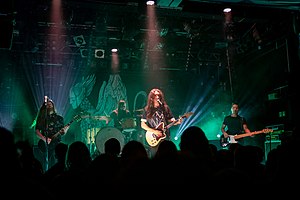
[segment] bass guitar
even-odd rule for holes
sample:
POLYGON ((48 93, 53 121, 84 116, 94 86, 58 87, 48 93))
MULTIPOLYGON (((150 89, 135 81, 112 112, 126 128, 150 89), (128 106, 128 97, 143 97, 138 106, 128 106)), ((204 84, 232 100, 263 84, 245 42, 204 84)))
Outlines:
POLYGON ((234 143, 238 143, 237 142, 238 139, 254 135, 264 133, 270 133, 274 131, 271 129, 263 129, 263 130, 251 132, 249 133, 239 134, 233 135, 229 135, 229 137, 225 138, 223 134, 221 135, 220 140, 220 144, 222 147, 226 147, 230 144, 234 143))
POLYGON ((40 139, 38 143, 38 147, 42 152, 46 152, 47 148, 53 150, 58 142, 57 137, 58 139, 58 136, 65 132, 70 125, 75 121, 77 121, 77 122, 81 120, 81 117, 79 115, 75 115, 69 123, 67 124, 56 133, 50 137, 51 141, 46 143, 44 140, 40 139))
POLYGON ((155 127, 156 130, 160 130, 162 133, 162 135, 160 136, 158 136, 152 132, 151 131, 147 131, 146 134, 146 140, 149 145, 153 147, 159 144, 159 143, 162 139, 166 138, 166 133, 165 135, 166 130, 170 128, 176 123, 181 120, 181 119, 190 117, 193 113, 194 112, 190 112, 186 113, 182 116, 181 116, 177 119, 166 126, 165 125, 162 121, 157 127, 155 127))

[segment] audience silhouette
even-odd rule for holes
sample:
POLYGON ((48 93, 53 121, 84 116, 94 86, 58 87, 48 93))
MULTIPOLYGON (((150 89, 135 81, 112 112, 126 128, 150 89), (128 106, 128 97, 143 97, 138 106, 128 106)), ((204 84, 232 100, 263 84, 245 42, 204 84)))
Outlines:
POLYGON ((232 144, 227 148, 218 149, 208 141, 204 131, 199 126, 188 126, 182 133, 178 147, 170 140, 163 140, 158 146, 156 154, 150 158, 143 143, 133 140, 125 144, 122 149, 118 140, 113 138, 106 141, 105 146, 105 152, 92 159, 88 147, 80 141, 76 141, 68 145, 61 143, 56 148, 57 164, 44 173, 40 164, 34 156, 31 146, 28 141, 15 141, 12 132, 0 126, 0 157, 1 161, 0 170, 1 180, 4 185, 2 195, 6 194, 13 198, 22 198, 54 200, 72 198, 80 196, 92 198, 98 190, 104 195, 110 195, 110 198, 131 195, 128 191, 132 190, 134 185, 135 190, 144 189, 146 185, 157 185, 167 190, 182 184, 180 191, 190 196, 195 195, 206 195, 223 196, 226 191, 232 192, 236 195, 245 195, 245 191, 251 189, 248 196, 253 197, 261 196, 272 197, 281 194, 288 198, 296 193, 298 186, 294 184, 300 179, 299 150, 298 146, 300 138, 298 126, 294 129, 292 135, 278 146, 270 151, 264 161, 264 152, 259 146, 232 144), (219 184, 225 191, 216 193, 214 191, 219 184), (16 187, 16 193, 7 192, 16 187), (190 188, 198 188, 193 190, 190 188))
POLYGON ((55 148, 55 153, 56 163, 46 171, 45 172, 43 176, 43 180, 45 184, 51 183, 52 180, 58 175, 64 172, 65 170, 65 161, 68 148, 68 145, 64 143, 59 143, 55 148))

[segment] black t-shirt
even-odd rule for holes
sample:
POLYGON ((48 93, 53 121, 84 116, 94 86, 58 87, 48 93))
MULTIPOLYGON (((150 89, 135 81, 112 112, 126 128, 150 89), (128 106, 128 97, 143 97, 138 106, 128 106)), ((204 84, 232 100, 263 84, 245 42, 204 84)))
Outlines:
POLYGON ((112 118, 114 122, 114 127, 119 128, 117 129, 121 130, 123 129, 122 127, 122 123, 124 119, 132 117, 131 116, 131 115, 129 111, 130 110, 120 110, 116 109, 115 111, 114 109, 110 115, 111 119, 112 118))
MULTIPOLYGON (((61 142, 62 138, 60 133, 59 132, 63 127, 64 129, 64 121, 63 117, 55 113, 53 113, 49 115, 48 114, 46 120, 43 122, 37 123, 36 128, 37 129, 39 129, 42 135, 52 139, 48 146, 48 150, 50 155, 54 154, 54 151, 57 144, 61 142), (57 137, 53 138, 54 134, 57 137)), ((46 151, 46 144, 43 140, 39 140, 38 145, 41 151, 44 152, 46 151)))
MULTIPOLYGON (((155 109, 153 113, 154 113, 151 118, 147 119, 146 115, 148 114, 144 111, 142 117, 143 120, 146 120, 147 125, 151 128, 158 129, 163 122, 164 127, 168 125, 168 120, 172 119, 174 117, 169 107, 165 105, 164 107, 153 108, 155 109)), ((166 137, 169 138, 170 136, 170 132, 168 128, 167 130, 165 130, 166 137)))
POLYGON ((247 123, 246 122, 245 118, 242 117, 238 115, 237 117, 233 117, 230 115, 224 118, 223 124, 227 126, 227 131, 226 131, 229 135, 233 135, 240 134, 244 133, 243 125, 247 123))
POLYGON ((37 124, 36 129, 39 129, 44 136, 46 136, 46 133, 49 134, 47 136, 50 138, 61 130, 64 126, 64 121, 63 117, 55 113, 51 113, 53 114, 47 115, 47 119, 46 119, 45 123, 37 124), (46 127, 46 122, 47 124, 47 130, 46 127), (48 131, 46 132, 44 131, 48 131))

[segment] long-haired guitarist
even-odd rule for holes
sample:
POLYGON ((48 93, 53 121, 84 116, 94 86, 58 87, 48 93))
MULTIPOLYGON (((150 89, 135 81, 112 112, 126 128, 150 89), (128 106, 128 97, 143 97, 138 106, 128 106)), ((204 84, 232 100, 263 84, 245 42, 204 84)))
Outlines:
MULTIPOLYGON (((144 109, 141 119, 141 128, 146 131, 146 138, 148 143, 154 142, 148 146, 150 146, 150 157, 153 157, 157 149, 158 144, 162 139, 166 140, 170 140, 170 130, 165 128, 168 124, 176 121, 170 108, 165 100, 163 92, 160 89, 154 88, 148 94, 147 104, 144 109), (151 137, 153 141, 147 138, 151 137)), ((180 118, 174 125, 179 125, 182 121, 180 118)))
POLYGON ((39 139, 38 146, 42 153, 44 153, 45 157, 45 169, 50 168, 56 161, 54 153, 56 145, 61 142, 61 135, 66 134, 64 133, 68 130, 64 128, 64 118, 56 112, 56 109, 53 101, 46 96, 45 97, 44 101, 39 110, 36 119, 35 132, 39 139), (56 135, 55 139, 54 135, 56 135), (59 133, 61 134, 56 134, 59 133))
MULTIPOLYGON (((223 132, 223 138, 226 139, 233 135, 237 135, 251 132, 248 127, 247 122, 245 118, 239 115, 239 107, 238 103, 232 103, 231 108, 231 114, 225 117, 222 124, 221 129, 222 134, 223 132)), ((239 139, 236 142, 242 145, 243 145, 243 138, 239 139)))

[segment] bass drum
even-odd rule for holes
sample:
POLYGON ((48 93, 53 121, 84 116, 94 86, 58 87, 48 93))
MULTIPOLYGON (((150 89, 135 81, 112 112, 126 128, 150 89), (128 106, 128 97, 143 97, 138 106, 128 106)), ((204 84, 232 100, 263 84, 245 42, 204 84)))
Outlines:
POLYGON ((121 149, 121 151, 124 145, 124 137, 120 130, 114 127, 104 127, 97 133, 95 143, 96 141, 96 146, 100 154, 106 153, 105 152, 104 145, 106 141, 112 138, 116 138, 120 143, 121 149))

